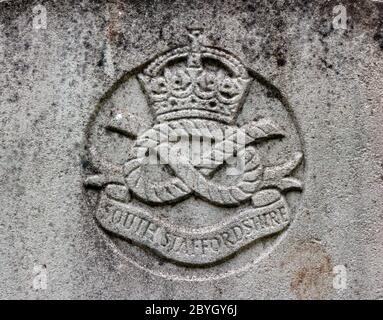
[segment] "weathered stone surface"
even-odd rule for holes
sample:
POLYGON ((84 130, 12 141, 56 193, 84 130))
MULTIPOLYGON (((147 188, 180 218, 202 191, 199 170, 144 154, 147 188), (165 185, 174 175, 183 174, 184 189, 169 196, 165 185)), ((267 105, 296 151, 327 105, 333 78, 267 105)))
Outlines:
POLYGON ((174 299, 178 298, 305 299, 383 298, 382 208, 383 30, 383 3, 379 1, 320 1, 155 1, 0 1, 0 118, 1 122, 0 185, 1 214, 0 219, 0 298, 174 299), (213 143, 201 151, 203 163, 182 153, 182 136, 188 141, 211 139, 213 143), (164 163, 148 164, 147 152, 164 163), (240 170, 232 163, 234 155, 243 160, 240 170), (236 141, 243 134, 243 144, 236 141))

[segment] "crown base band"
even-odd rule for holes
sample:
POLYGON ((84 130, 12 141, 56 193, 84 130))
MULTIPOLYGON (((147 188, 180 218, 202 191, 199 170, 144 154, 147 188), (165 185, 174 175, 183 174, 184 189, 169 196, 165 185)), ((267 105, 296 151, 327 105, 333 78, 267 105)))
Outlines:
POLYGON ((156 122, 160 122, 192 118, 206 119, 211 120, 225 124, 229 124, 233 122, 233 118, 231 116, 220 114, 221 113, 210 112, 206 110, 188 109, 189 110, 172 111, 167 113, 161 114, 156 117, 156 122))

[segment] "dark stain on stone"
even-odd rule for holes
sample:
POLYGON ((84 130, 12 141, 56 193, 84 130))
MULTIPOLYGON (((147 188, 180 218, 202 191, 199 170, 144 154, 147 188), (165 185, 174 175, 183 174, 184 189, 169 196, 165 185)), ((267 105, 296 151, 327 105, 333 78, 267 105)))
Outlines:
POLYGON ((284 47, 278 47, 275 51, 274 56, 275 56, 278 67, 282 67, 286 65, 287 63, 286 55, 287 51, 284 47))
POLYGON ((101 53, 101 56, 98 62, 97 63, 97 67, 98 67, 102 68, 104 65, 105 55, 103 50, 101 53))
POLYGON ((383 23, 381 23, 373 37, 373 40, 377 42, 378 43, 381 50, 383 50, 383 23))
POLYGON ((81 159, 81 165, 84 170, 88 168, 90 164, 91 163, 87 160, 83 159, 81 159))
POLYGON ((324 64, 325 67, 329 69, 333 69, 333 65, 327 62, 325 59, 321 58, 320 57, 320 61, 324 64))
POLYGON ((287 62, 286 59, 282 58, 284 57, 280 57, 278 58, 277 59, 277 65, 280 67, 285 66, 287 62))
POLYGON ((247 5, 247 10, 250 12, 255 12, 255 8, 254 5, 250 4, 247 5))

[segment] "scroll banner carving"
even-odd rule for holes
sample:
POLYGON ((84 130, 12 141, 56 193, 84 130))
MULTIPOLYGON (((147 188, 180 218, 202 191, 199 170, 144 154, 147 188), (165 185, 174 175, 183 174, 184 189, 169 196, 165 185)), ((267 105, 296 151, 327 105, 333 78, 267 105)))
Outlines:
POLYGON ((290 212, 284 196, 270 204, 262 207, 248 209, 226 219, 217 224, 206 227, 196 228, 189 228, 172 225, 154 216, 149 212, 135 206, 111 199, 104 193, 101 198, 96 217, 103 228, 123 238, 130 239, 138 244, 147 246, 163 257, 183 263, 196 265, 213 263, 231 255, 243 247, 263 237, 272 235, 285 229, 290 222, 290 212))

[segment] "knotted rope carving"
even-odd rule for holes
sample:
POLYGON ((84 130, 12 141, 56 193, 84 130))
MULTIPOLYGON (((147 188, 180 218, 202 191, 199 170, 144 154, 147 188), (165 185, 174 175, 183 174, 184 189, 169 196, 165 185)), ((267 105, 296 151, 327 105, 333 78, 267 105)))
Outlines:
POLYGON ((251 122, 240 128, 200 119, 181 119, 179 120, 157 124, 138 137, 133 147, 133 156, 123 167, 124 178, 105 175, 90 176, 87 180, 87 184, 100 187, 109 183, 125 184, 130 191, 142 201, 155 204, 164 204, 179 201, 193 193, 202 198, 217 205, 238 205, 247 200, 259 190, 270 187, 282 189, 301 189, 301 183, 296 179, 288 176, 291 172, 300 162, 303 154, 297 152, 293 158, 285 163, 270 167, 263 165, 256 149, 248 144, 262 140, 284 136, 282 132, 272 121, 265 119, 251 122), (228 186, 220 184, 210 179, 218 169, 234 155, 244 159, 243 171, 237 183, 228 186), (192 137, 202 137, 215 141, 210 149, 203 153, 199 164, 193 164, 189 158, 184 156, 178 143, 181 138, 189 138, 192 137), (165 181, 155 182, 145 177, 146 165, 148 165, 148 151, 154 155, 171 168, 174 175, 165 181), (238 137, 242 137, 242 141, 238 144, 238 137))
POLYGON ((251 147, 244 148, 245 144, 259 139, 273 136, 278 134, 275 126, 266 120, 245 128, 251 128, 246 131, 237 127, 222 126, 214 122, 195 119, 187 119, 156 125, 139 137, 134 146, 139 156, 126 163, 124 170, 126 184, 131 191, 142 200, 153 203, 166 203, 175 201, 194 193, 200 197, 218 205, 237 205, 249 199, 261 187, 263 178, 264 168, 255 148, 251 147), (177 144, 171 143, 172 139, 177 143, 177 137, 205 137, 209 139, 213 139, 218 136, 225 137, 215 144, 209 152, 202 157, 202 165, 194 166, 177 148, 177 144), (239 181, 234 185, 226 186, 211 181, 207 176, 234 155, 236 153, 238 158, 245 156, 244 170, 239 181), (147 149, 155 153, 170 166, 176 176, 159 184, 152 184, 142 175, 147 158, 142 155, 147 153, 147 149), (238 144, 238 137, 243 133, 243 144, 238 144))

